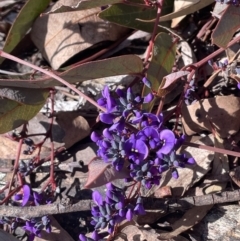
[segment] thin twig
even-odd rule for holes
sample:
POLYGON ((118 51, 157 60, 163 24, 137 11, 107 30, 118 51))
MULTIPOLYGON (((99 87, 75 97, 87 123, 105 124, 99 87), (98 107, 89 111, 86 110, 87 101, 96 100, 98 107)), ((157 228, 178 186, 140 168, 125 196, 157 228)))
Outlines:
MULTIPOLYGON (((189 209, 195 206, 201 206, 217 204, 231 202, 240 201, 240 189, 233 191, 229 191, 218 193, 199 196, 186 197, 177 199, 178 198, 169 198, 171 199, 163 198, 143 197, 143 204, 146 210, 160 210, 166 213, 170 211, 175 211, 180 209, 185 210, 189 209)), ((56 203, 45 205, 25 207, 7 206, 0 206, 0 216, 17 217, 24 219, 30 219, 36 217, 40 217, 45 215, 49 215, 66 213, 82 211, 90 211, 91 207, 97 205, 91 200, 81 200, 75 204, 65 205, 60 203, 56 203)))

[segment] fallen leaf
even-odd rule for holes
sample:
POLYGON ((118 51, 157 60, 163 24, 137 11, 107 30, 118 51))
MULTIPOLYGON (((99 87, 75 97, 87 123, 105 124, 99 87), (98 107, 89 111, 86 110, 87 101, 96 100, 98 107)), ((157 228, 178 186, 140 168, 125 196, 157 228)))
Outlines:
MULTIPOLYGON (((8 159, 10 162, 10 160, 14 160, 16 157, 16 151, 18 146, 18 142, 12 140, 3 135, 0 135, 0 147, 1 159, 8 159)), ((28 155, 23 154, 23 152, 21 152, 20 155, 20 159, 30 159, 36 155, 36 153, 35 153, 28 155)), ((22 150, 27 149, 27 145, 23 143, 22 150)))
POLYGON ((191 237, 193 234, 193 240, 198 240, 198 237, 202 236, 202 240, 227 241, 236 241, 240 240, 240 235, 239 230, 240 226, 239 219, 240 212, 239 205, 227 203, 226 204, 216 205, 197 226, 193 228, 193 232, 191 232, 191 237))
POLYGON ((232 170, 231 170, 229 174, 232 179, 236 185, 240 187, 240 166, 237 167, 232 170))
POLYGON ((0 230, 0 240, 3 241, 20 241, 12 235, 8 233, 3 230, 0 230))
POLYGON ((49 216, 50 220, 51 220, 51 224, 52 228, 51 233, 47 233, 44 229, 41 233, 41 237, 35 237, 34 241, 57 241, 61 240, 66 241, 74 241, 74 240, 60 225, 53 216, 49 216))
POLYGON ((95 158, 89 163, 88 168, 89 169, 88 178, 86 184, 85 183, 85 188, 93 188, 101 186, 106 184, 116 179, 123 179, 129 177, 129 170, 125 167, 120 171, 116 171, 116 170, 111 163, 106 163, 101 159, 97 157, 98 158, 95 158))
MULTIPOLYGON (((214 157, 212 169, 211 174, 214 175, 223 175, 227 173, 229 173, 229 165, 228 156, 225 154, 217 153, 217 151, 214 155, 214 157)), ((211 185, 204 188, 204 193, 207 194, 224 191, 224 190, 226 186, 227 182, 217 182, 219 183, 211 184, 211 185)), ((223 140, 224 139, 222 139, 216 135, 216 136, 214 139, 214 146, 218 148, 224 149, 223 140)))
MULTIPOLYGON (((194 207, 190 210, 187 211, 182 218, 177 221, 172 225, 173 231, 169 233, 163 234, 161 234, 161 238, 165 238, 166 239, 170 238, 175 237, 189 229, 201 221, 207 213, 213 206, 214 205, 207 205, 199 207, 194 207)), ((215 153, 214 156, 212 170, 211 174, 216 175, 220 175, 228 172, 229 170, 228 158, 227 155, 221 154, 219 153, 215 153)), ((227 182, 220 182, 216 184, 212 184, 204 188, 204 194, 208 194, 218 192, 220 192, 224 190, 227 184, 227 182)), ((220 148, 224 148, 222 139, 216 136, 214 139, 214 146, 220 148)), ((186 179, 188 179, 187 176, 186 179)))
POLYGON ((162 186, 164 187, 160 187, 154 192, 154 196, 160 198, 164 198, 173 196, 172 195, 172 190, 171 186, 162 186))
POLYGON ((212 34, 212 43, 215 44, 220 47, 225 48, 226 48, 228 44, 231 40, 235 32, 239 29, 240 25, 240 9, 237 7, 231 4, 229 4, 229 5, 224 12, 221 17, 217 25, 212 34))
POLYGON ((65 134, 63 141, 65 144, 66 149, 70 147, 90 134, 91 129, 88 123, 84 117, 80 116, 78 112, 76 111, 71 111, 65 112, 61 111, 55 114, 56 118, 56 121, 63 130, 64 130, 65 134))
MULTIPOLYGON (((53 69, 58 69, 67 61, 78 53, 98 43, 105 41, 115 41, 129 32, 129 29, 114 24, 100 19, 97 15, 100 11, 101 7, 79 11, 60 13, 53 14, 40 17, 36 20, 32 28, 31 35, 32 40, 41 52, 46 60, 50 63, 53 69)), ((67 5, 76 5, 80 0, 68 0, 67 5)), ((64 0, 60 0, 53 6, 56 8, 65 2, 64 0)))
POLYGON ((181 48, 180 52, 181 50, 181 57, 183 62, 183 66, 181 67, 189 65, 193 63, 196 63, 197 61, 195 54, 191 47, 187 41, 180 41, 179 46, 181 48))
POLYGON ((187 135, 192 135, 200 132, 206 130, 212 132, 212 128, 211 124, 212 122, 214 128, 221 138, 225 138, 238 132, 240 128, 240 121, 239 123, 240 115, 240 98, 232 96, 216 96, 215 98, 211 98, 198 101, 188 106, 184 105, 182 107, 182 122, 184 130, 187 135))
POLYGON ((115 241, 118 240, 153 240, 157 240, 156 232, 152 229, 150 230, 152 231, 146 231, 144 234, 141 229, 134 225, 129 225, 127 226, 121 230, 121 233, 114 238, 115 241), (121 237, 122 237, 122 239, 118 239, 121 237))
POLYGON ((177 236, 185 231, 189 229, 198 223, 204 218, 207 213, 212 207, 214 205, 205 205, 207 206, 199 207, 195 207, 185 213, 182 218, 175 222, 172 226, 173 231, 168 233, 162 233, 158 236, 160 240, 168 240, 177 236))
MULTIPOLYGON (((3 49, 4 52, 10 53, 17 45, 20 41, 25 35, 32 25, 32 24, 37 17, 44 11, 51 1, 49 0, 28 0, 23 7, 19 13, 8 33, 3 49)), ((4 58, 0 58, 0 64, 3 62, 4 58)))
MULTIPOLYGON (((83 81, 113 76, 130 74, 133 75, 141 73, 143 69, 143 64, 141 58, 135 55, 122 55, 124 56, 115 57, 103 60, 94 61, 87 63, 74 66, 63 72, 57 74, 65 80, 70 83, 83 82, 83 81)), ((41 76, 37 78, 38 75, 34 76, 36 79, 31 80, 31 74, 26 75, 12 76, 1 76, 0 82, 0 86, 26 87, 27 88, 46 88, 61 85, 61 83, 51 77, 45 75, 45 76, 39 75, 41 76)))

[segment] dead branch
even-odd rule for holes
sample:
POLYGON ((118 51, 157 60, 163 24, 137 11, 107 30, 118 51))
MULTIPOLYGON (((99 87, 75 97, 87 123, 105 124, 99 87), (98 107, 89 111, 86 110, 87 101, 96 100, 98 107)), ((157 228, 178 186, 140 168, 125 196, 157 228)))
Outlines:
MULTIPOLYGON (((229 191, 218 193, 206 195, 189 197, 179 198, 181 199, 174 198, 166 199, 168 198, 162 199, 149 197, 143 198, 143 204, 146 210, 152 210, 156 209, 166 213, 170 211, 180 210, 187 210, 195 206, 201 206, 218 204, 223 203, 239 201, 240 199, 240 190, 236 190, 234 191, 229 191)), ((74 204, 64 205, 60 203, 56 203, 45 205, 25 207, 8 206, 0 205, 0 216, 19 217, 17 218, 27 219, 49 215, 82 211, 88 211, 92 208, 90 207, 95 205, 92 200, 81 200, 74 204)))

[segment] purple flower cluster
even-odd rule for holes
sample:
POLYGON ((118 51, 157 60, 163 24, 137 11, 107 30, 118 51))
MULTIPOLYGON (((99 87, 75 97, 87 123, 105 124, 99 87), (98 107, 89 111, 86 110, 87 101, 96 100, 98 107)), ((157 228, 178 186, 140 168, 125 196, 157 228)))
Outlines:
POLYGON ((80 233, 79 239, 82 241, 93 241, 101 240, 102 237, 99 235, 97 230, 100 229, 108 228, 108 232, 111 233, 114 231, 114 225, 119 223, 125 219, 131 221, 134 215, 144 215, 145 211, 142 204, 142 199, 140 198, 134 201, 136 203, 133 203, 125 198, 123 190, 115 186, 111 182, 106 185, 107 188, 105 200, 98 191, 93 191, 92 198, 96 204, 96 206, 92 207, 91 213, 93 215, 91 223, 94 226, 95 230, 92 235, 92 238, 88 238, 84 235, 80 233))
POLYGON ((141 110, 141 104, 152 101, 153 95, 149 94, 143 98, 134 94, 129 87, 125 92, 121 90, 116 90, 116 98, 113 98, 109 91, 108 87, 105 87, 102 93, 103 97, 97 103, 107 109, 106 113, 101 113, 100 116, 101 121, 112 126, 103 130, 102 135, 95 132, 91 133, 91 139, 96 142, 99 148, 97 154, 106 162, 111 163, 117 171, 121 171, 124 165, 128 167, 130 178, 138 182, 140 182, 148 188, 155 184, 159 184, 162 172, 170 168, 176 174, 176 167, 184 167, 184 163, 194 163, 192 158, 190 162, 184 155, 176 155, 176 150, 180 147, 179 143, 183 141, 183 138, 177 139, 172 131, 163 127, 163 118, 162 114, 158 115, 146 112, 141 110), (172 164, 180 163, 178 166, 172 164))
POLYGON ((238 0, 216 0, 216 2, 221 2, 219 3, 226 4, 239 5, 240 1, 238 0))
MULTIPOLYGON (((35 236, 41 237, 41 232, 44 228, 49 234, 51 232, 51 228, 50 219, 46 216, 42 216, 44 217, 34 218, 30 220, 17 219, 12 222, 11 225, 12 226, 14 225, 15 229, 18 226, 22 226, 22 227, 27 233, 30 241, 34 240, 35 236)), ((51 203, 50 202, 46 197, 45 199, 44 195, 33 191, 32 190, 29 185, 23 185, 22 192, 23 193, 19 193, 15 194, 13 198, 16 206, 19 202, 20 202, 22 206, 33 206, 31 205, 37 206, 41 204, 51 203)))
POLYGON ((184 96, 184 100, 186 105, 190 105, 196 101, 196 95, 195 93, 197 88, 196 87, 193 80, 191 80, 189 84, 189 87, 186 92, 184 96))
POLYGON ((24 227, 23 225, 23 229, 27 231, 29 233, 28 237, 29 237, 28 241, 33 241, 35 237, 35 236, 40 237, 41 237, 41 232, 44 228, 49 234, 51 231, 51 223, 49 218, 47 217, 49 216, 42 216, 44 217, 34 218, 28 221, 27 220, 24 227))

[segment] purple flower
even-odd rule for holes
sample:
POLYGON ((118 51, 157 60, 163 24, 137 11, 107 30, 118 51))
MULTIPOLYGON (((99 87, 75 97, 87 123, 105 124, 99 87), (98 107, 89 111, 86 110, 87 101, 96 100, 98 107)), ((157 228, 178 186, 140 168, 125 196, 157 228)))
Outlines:
POLYGON ((94 191, 92 194, 92 198, 97 205, 102 205, 103 204, 103 200, 101 195, 98 191, 94 191))
POLYGON ((134 209, 134 213, 137 215, 145 215, 146 213, 146 212, 142 204, 140 203, 138 203, 134 209))
POLYGON ((18 193, 13 196, 14 201, 18 201, 22 200, 23 195, 18 193))
POLYGON ((130 207, 127 211, 126 215, 126 219, 129 221, 131 221, 133 217, 133 211, 130 207))
POLYGON ((95 142, 96 142, 102 139, 102 136, 97 133, 94 131, 90 134, 92 135, 90 136, 92 141, 95 142))
POLYGON ((132 123, 135 124, 141 123, 141 125, 142 127, 151 126, 158 128, 160 128, 162 124, 163 120, 163 115, 161 114, 157 116, 157 115, 149 113, 137 113, 136 117, 132 120, 132 123))
POLYGON ((98 233, 95 229, 92 234, 92 238, 94 241, 98 241, 100 238, 99 234, 98 233))
POLYGON ((151 93, 150 93, 144 97, 144 102, 142 103, 147 103, 151 102, 154 98, 153 94, 151 93))
POLYGON ((28 202, 29 200, 30 202, 31 194, 31 189, 29 185, 23 185, 23 197, 22 206, 25 206, 28 202))
POLYGON ((172 176, 174 179, 178 179, 179 176, 177 170, 176 169, 172 171, 172 176))
POLYGON ((190 159, 189 157, 186 161, 186 163, 192 165, 196 164, 195 159, 191 157, 190 159))
POLYGON ((145 77, 142 79, 142 81, 144 84, 145 85, 149 88, 153 87, 152 86, 151 82, 145 77))
POLYGON ((162 130, 159 135, 161 142, 161 147, 157 153, 158 157, 159 155, 160 154, 166 154, 170 153, 173 148, 175 144, 175 136, 173 132, 169 130, 162 130))
POLYGON ((240 89, 240 83, 237 84, 238 89, 240 89))
POLYGON ((86 236, 82 234, 79 235, 79 240, 82 241, 88 241, 88 240, 86 236))
POLYGON ((110 96, 110 94, 108 86, 105 86, 102 92, 102 96, 104 96, 98 100, 97 103, 101 106, 105 107, 106 108, 108 112, 112 111, 116 105, 116 103, 114 99, 110 96))
POLYGON ((121 117, 117 122, 112 125, 109 129, 111 131, 117 130, 119 132, 123 131, 123 130, 125 126, 125 121, 123 117, 121 117))
POLYGON ((154 127, 150 126, 146 127, 137 133, 136 138, 143 141, 143 142, 148 143, 151 149, 152 149, 156 148, 158 144, 160 141, 159 135, 157 131, 154 127))
POLYGON ((125 151, 129 158, 134 161, 134 162, 138 164, 142 162, 147 157, 149 152, 148 149, 147 145, 141 140, 136 140, 135 137, 130 138, 132 139, 127 140, 126 144, 125 145, 125 151))
POLYGON ((100 120, 104 123, 109 124, 113 124, 113 122, 116 117, 114 114, 108 113, 100 113, 100 120))

